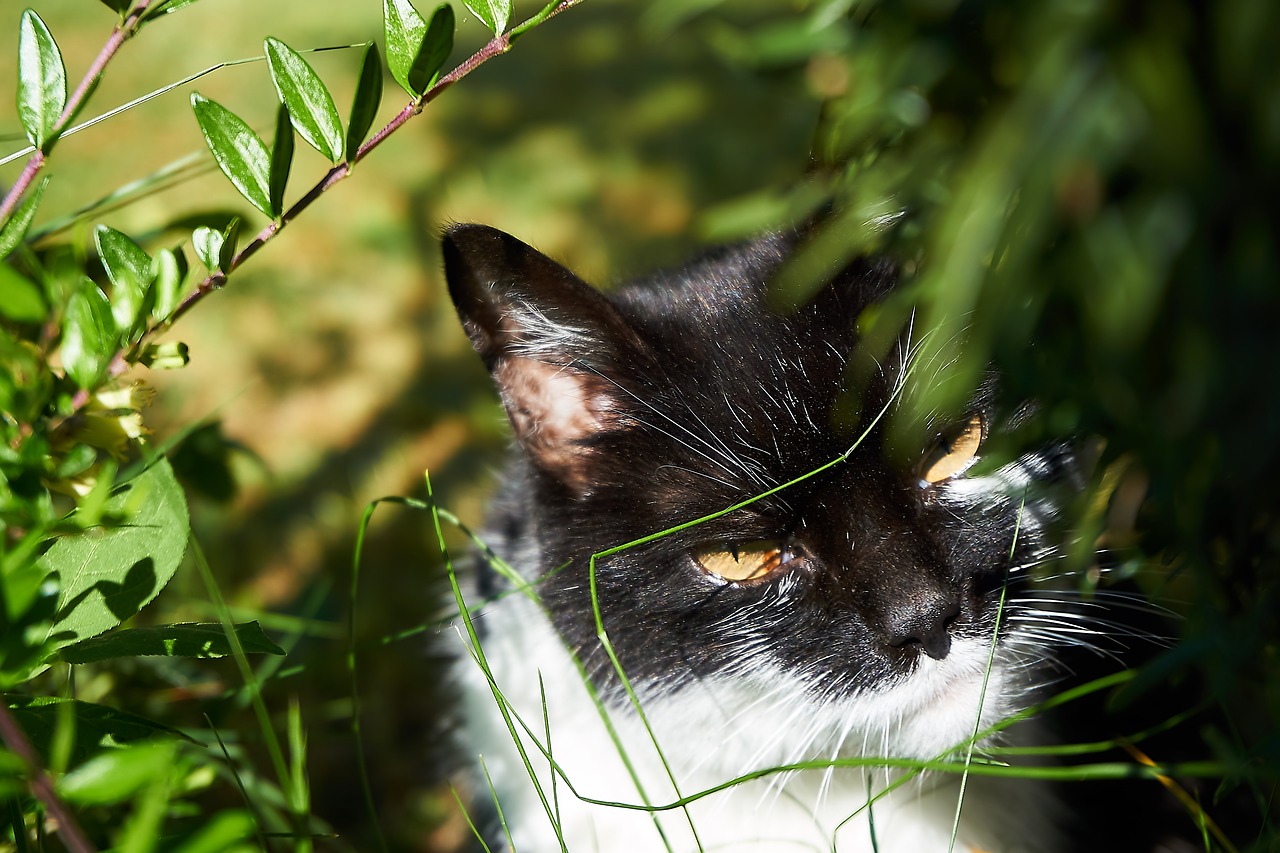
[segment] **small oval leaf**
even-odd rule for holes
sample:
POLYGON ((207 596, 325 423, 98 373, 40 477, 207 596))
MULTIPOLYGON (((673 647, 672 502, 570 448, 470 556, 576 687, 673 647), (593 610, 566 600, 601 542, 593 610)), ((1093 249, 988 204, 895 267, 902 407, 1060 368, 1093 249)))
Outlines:
POLYGON ((223 231, 218 262, 218 268, 225 273, 230 272, 236 253, 241 222, 240 217, 232 217, 223 231))
POLYGON ((22 13, 19 34, 18 96, 17 101, 19 117, 30 143, 45 151, 55 138, 54 134, 60 117, 66 105, 67 95, 65 68, 58 46, 40 17, 30 8, 22 13))
POLYGON ((511 0, 464 0, 465 5, 488 27, 498 36, 505 32, 510 17, 511 9, 511 0))
POLYGON ((220 270, 220 258, 223 239, 222 233, 212 228, 205 226, 195 228, 192 238, 193 246, 197 255, 210 273, 220 270))
POLYGON ((293 126, 288 108, 282 103, 278 110, 274 141, 271 152, 270 174, 269 178, 271 210, 273 218, 279 218, 284 210, 284 195, 291 166, 294 152, 293 126))
POLYGON ((81 388, 89 389, 96 385, 114 355, 117 343, 117 331, 110 304, 100 289, 86 278, 72 294, 65 311, 61 349, 62 362, 68 376, 81 388))
POLYGON ((352 108, 348 124, 346 143, 346 155, 349 162, 354 161, 357 151, 372 125, 379 107, 382 95, 382 68, 376 44, 370 43, 364 51, 355 90, 352 108))
POLYGON ((133 329, 140 317, 146 317, 145 303, 153 277, 151 257, 127 235, 105 225, 99 225, 95 230, 95 240, 101 261, 113 286, 111 301, 112 311, 117 327, 127 333, 133 329))
POLYGON ((415 91, 424 92, 438 79, 438 74, 452 49, 456 23, 452 7, 446 3, 439 6, 433 15, 417 54, 412 63, 408 77, 410 85, 415 91))
POLYGON ((22 241, 28 231, 49 180, 47 176, 42 178, 39 184, 28 193, 27 197, 0 229, 0 259, 7 257, 22 241))
POLYGON ((405 91, 416 98, 421 93, 413 89, 409 81, 410 71, 421 47, 427 28, 426 22, 409 0, 384 0, 384 26, 388 65, 393 76, 405 91))
POLYGON ((267 216, 271 216, 269 183, 270 155, 264 142, 241 118, 216 102, 193 93, 191 97, 192 107, 206 141, 219 167, 245 199, 267 216))
POLYGON ((185 278, 185 263, 180 249, 175 250, 163 248, 157 251, 152 263, 152 274, 154 278, 154 305, 152 312, 156 321, 164 321, 170 316, 180 303, 182 286, 185 278))
POLYGON ((331 95, 317 74, 301 55, 276 38, 266 38, 264 45, 272 78, 282 103, 286 106, 294 126, 305 141, 335 164, 342 158, 344 138, 340 119, 331 95))

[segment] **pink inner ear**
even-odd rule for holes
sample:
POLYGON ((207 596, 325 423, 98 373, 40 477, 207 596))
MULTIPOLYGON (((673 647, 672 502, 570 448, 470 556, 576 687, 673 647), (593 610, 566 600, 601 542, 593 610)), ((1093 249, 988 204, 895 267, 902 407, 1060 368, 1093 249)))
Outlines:
POLYGON ((549 364, 525 357, 507 357, 495 366, 494 376, 503 392, 503 399, 517 439, 543 468, 567 484, 581 491, 586 487, 586 475, 581 463, 585 450, 578 442, 603 428, 605 416, 610 408, 608 397, 597 390, 599 383, 595 377, 567 367, 549 364))

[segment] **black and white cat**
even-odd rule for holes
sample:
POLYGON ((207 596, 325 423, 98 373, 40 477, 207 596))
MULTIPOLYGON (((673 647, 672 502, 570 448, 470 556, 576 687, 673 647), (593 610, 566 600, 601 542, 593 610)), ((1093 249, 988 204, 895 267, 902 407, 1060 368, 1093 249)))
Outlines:
POLYGON ((1053 557, 1044 532, 1052 510, 1035 486, 1065 477, 1072 464, 1065 448, 1037 453, 981 475, 971 473, 989 431, 1000 424, 990 387, 960 417, 931 425, 932 443, 906 458, 885 426, 912 363, 909 334, 872 371, 849 370, 860 340, 855 320, 896 284, 888 262, 855 262, 798 311, 772 308, 766 286, 800 238, 771 235, 602 296, 565 268, 505 233, 477 224, 449 228, 443 246, 449 289, 468 335, 493 376, 512 424, 517 445, 489 523, 486 542, 520 577, 483 569, 471 603, 476 634, 493 681, 470 659, 461 667, 469 751, 483 758, 512 846, 521 851, 775 850, 856 851, 1048 851, 1060 849, 1050 797, 1027 779, 914 771, 900 759, 963 761, 973 736, 1031 703, 1050 615, 1023 587, 1030 569, 1053 557), (681 808, 664 808, 718 787, 681 808), (510 704, 504 717, 494 689, 510 704))

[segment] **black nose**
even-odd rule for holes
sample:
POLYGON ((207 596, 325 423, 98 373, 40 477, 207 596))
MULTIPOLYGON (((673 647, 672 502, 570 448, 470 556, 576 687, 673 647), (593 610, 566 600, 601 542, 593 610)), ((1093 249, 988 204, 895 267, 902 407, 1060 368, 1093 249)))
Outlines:
POLYGON ((932 659, 941 660, 947 656, 951 647, 951 637, 949 629, 960 613, 959 604, 944 595, 922 595, 914 600, 899 603, 887 616, 888 644, 895 648, 918 646, 932 659))

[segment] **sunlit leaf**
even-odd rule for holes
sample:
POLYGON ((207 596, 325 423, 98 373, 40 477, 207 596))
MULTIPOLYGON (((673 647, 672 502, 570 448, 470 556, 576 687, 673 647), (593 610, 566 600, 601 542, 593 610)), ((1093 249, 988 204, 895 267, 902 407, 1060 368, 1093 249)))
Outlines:
POLYGON ((155 15, 172 13, 193 4, 199 0, 161 0, 163 1, 147 10, 146 17, 152 17, 155 15))
POLYGON ((282 103, 287 107, 294 126, 305 141, 335 164, 342 158, 344 139, 341 121, 330 93, 314 70, 301 55, 277 39, 267 38, 264 45, 272 78, 282 103))
POLYGON ((157 251, 152 263, 152 274, 154 278, 154 305, 151 312, 157 321, 165 321, 181 303, 182 287, 186 274, 186 262, 181 250, 172 250, 163 248, 157 251))
POLYGON ((439 6, 433 14, 425 35, 410 68, 408 79, 411 88, 418 92, 424 91, 432 85, 452 49, 456 23, 452 7, 446 3, 439 6))
POLYGON ((426 22, 409 0, 384 0, 384 25, 388 65, 393 76, 405 91, 416 97, 420 92, 414 90, 410 83, 410 72, 420 50, 427 28, 426 22))
MULTIPOLYGON (((231 645, 221 623, 186 623, 111 631, 61 649, 58 656, 67 663, 81 664, 121 657, 144 656, 159 656, 205 658, 220 658, 232 654, 231 645)), ((245 653, 284 655, 284 651, 263 632, 258 622, 253 621, 235 625, 236 635, 245 653)))
POLYGON ((271 151, 270 173, 269 177, 271 209, 273 217, 279 218, 284 208, 284 195, 291 166, 294 152, 293 126, 288 108, 282 103, 278 109, 274 141, 271 151))
POLYGON ((87 279, 72 293, 66 308, 61 346, 61 358, 68 376, 79 386, 86 389, 94 387, 101 378, 114 355, 118 341, 117 327, 108 301, 97 285, 87 279))
POLYGON ((80 805, 107 805, 125 801, 137 791, 172 769, 176 744, 172 741, 158 741, 135 745, 127 749, 106 750, 66 773, 59 779, 57 787, 61 796, 68 801, 80 805))
POLYGON ((193 93, 191 97, 192 107, 206 141, 219 167, 241 194, 255 207, 266 215, 271 216, 269 176, 270 172, 270 155, 264 142, 242 119, 216 102, 193 93))
POLYGON ((22 13, 19 32, 18 65, 18 115, 32 144, 44 151, 51 142, 59 119, 66 105, 67 93, 65 69, 59 49, 51 34, 39 16, 31 8, 22 13))
POLYGON ((30 189, 26 197, 0 229, 0 259, 7 257, 22 241, 28 231, 49 180, 46 175, 33 189, 30 189))
POLYGON ((5 262, 0 261, 0 314, 14 321, 30 323, 39 323, 46 319, 48 310, 40 287, 5 262))
POLYGON ((370 43, 364 51, 349 120, 346 141, 346 154, 349 161, 353 160, 357 150, 364 140, 375 119, 382 96, 382 68, 376 44, 370 43))
POLYGON ((488 27, 497 35, 505 32, 511 13, 511 0, 464 0, 465 5, 488 27))
POLYGON ((117 327, 126 334, 134 328, 140 317, 145 317, 145 303, 153 277, 151 257, 127 235, 105 225, 99 225, 95 230, 95 241, 101 261, 113 286, 111 301, 112 311, 117 327))
POLYGON ((106 504, 109 512, 124 514, 130 519, 123 526, 59 538, 39 560, 46 571, 58 573, 62 589, 51 635, 57 648, 100 634, 139 612, 169 582, 183 557, 190 529, 185 497, 166 459, 161 458, 132 480, 117 489, 106 504))
POLYGON ((222 233, 212 228, 205 226, 200 226, 194 230, 192 239, 193 247, 198 257, 210 272, 214 272, 220 269, 220 258, 223 239, 222 233))

